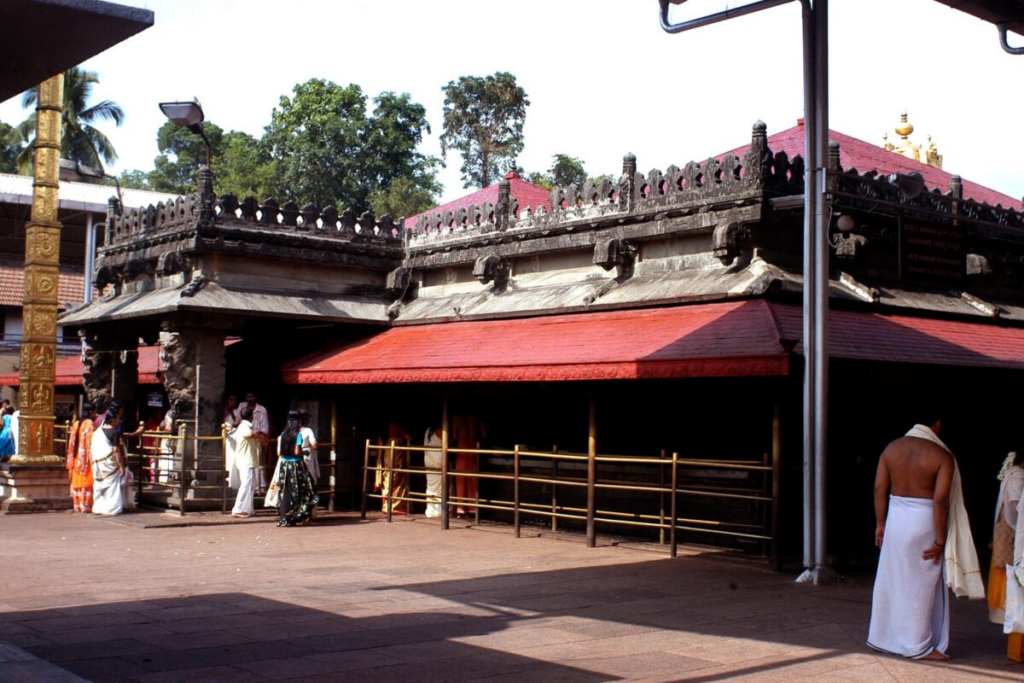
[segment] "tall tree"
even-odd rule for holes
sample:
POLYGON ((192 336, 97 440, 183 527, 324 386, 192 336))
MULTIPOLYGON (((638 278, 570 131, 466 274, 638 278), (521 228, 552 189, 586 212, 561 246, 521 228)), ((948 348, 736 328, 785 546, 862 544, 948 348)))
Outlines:
MULTIPOLYGON (((116 161, 118 157, 110 140, 92 124, 102 120, 109 120, 120 126, 126 116, 119 104, 109 100, 90 105, 93 86, 99 83, 98 73, 74 67, 65 72, 64 79, 61 149, 61 157, 100 169, 104 162, 109 165, 116 161)), ((17 139, 25 145, 18 157, 19 172, 27 173, 31 166, 37 114, 33 111, 26 120, 17 127, 17 139)), ((34 107, 38 99, 38 89, 31 89, 22 95, 22 107, 34 107)))
MULTIPOLYGON (((167 120, 160 128, 157 135, 158 149, 160 153, 154 160, 154 169, 150 174, 150 184, 154 190, 179 194, 188 194, 196 191, 196 173, 201 165, 206 163, 206 146, 201 136, 167 120)), ((207 121, 203 124, 205 132, 210 141, 213 157, 218 157, 222 152, 223 131, 220 127, 207 121)))
POLYGON ((435 193, 438 188, 434 168, 437 162, 415 151, 424 131, 428 129, 423 107, 410 101, 408 96, 383 93, 374 100, 375 108, 371 116, 367 114, 367 99, 359 86, 354 84, 344 87, 322 79, 314 79, 295 86, 292 97, 282 96, 263 137, 272 157, 279 163, 281 184, 298 203, 311 201, 323 206, 332 203, 359 211, 370 208, 370 194, 388 188, 396 178, 412 179, 417 187, 435 193))
POLYGON ((530 182, 546 189, 552 189, 556 187, 565 187, 573 183, 580 189, 586 183, 588 176, 583 163, 580 159, 563 154, 557 154, 552 157, 552 165, 546 173, 536 173, 529 176, 530 182))
POLYGON ((6 123, 0 122, 0 173, 17 173, 18 169, 17 159, 22 147, 18 141, 19 137, 14 128, 6 123))
POLYGON ((232 131, 223 135, 221 153, 212 160, 217 194, 234 193, 240 197, 254 196, 260 199, 269 197, 282 196, 281 190, 279 161, 271 157, 268 147, 263 141, 243 132, 232 131))
POLYGON ((444 88, 444 130, 440 139, 443 156, 450 149, 458 150, 463 158, 461 169, 464 187, 486 187, 499 176, 503 169, 523 150, 523 129, 528 101, 525 91, 517 85, 515 76, 506 72, 498 72, 491 76, 481 77, 461 77, 456 81, 450 81, 444 88))

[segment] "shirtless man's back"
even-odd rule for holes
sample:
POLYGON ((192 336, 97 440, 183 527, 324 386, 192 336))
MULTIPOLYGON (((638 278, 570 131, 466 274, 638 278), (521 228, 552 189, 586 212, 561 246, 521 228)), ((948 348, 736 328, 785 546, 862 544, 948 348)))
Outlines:
POLYGON ((883 452, 879 466, 879 473, 885 472, 887 479, 886 493, 904 497, 933 499, 942 473, 947 479, 952 477, 953 457, 949 452, 928 440, 914 437, 904 436, 892 442, 883 452))

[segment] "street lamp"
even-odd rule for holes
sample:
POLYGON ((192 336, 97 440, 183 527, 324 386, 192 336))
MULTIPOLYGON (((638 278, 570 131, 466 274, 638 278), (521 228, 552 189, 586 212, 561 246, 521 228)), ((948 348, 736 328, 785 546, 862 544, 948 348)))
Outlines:
POLYGON ((191 101, 159 103, 160 109, 169 120, 176 125, 188 128, 191 132, 201 135, 205 143, 207 152, 206 166, 211 166, 212 149, 210 142, 204 131, 202 124, 205 118, 200 102, 195 98, 191 101))

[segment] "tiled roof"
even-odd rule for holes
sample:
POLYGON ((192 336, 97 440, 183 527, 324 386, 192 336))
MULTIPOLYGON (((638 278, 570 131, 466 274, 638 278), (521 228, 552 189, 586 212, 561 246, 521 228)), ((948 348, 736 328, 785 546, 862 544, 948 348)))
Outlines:
MULTIPOLYGON (((927 188, 947 192, 953 174, 886 150, 881 147, 835 131, 830 130, 829 137, 840 144, 840 163, 845 170, 855 168, 861 173, 872 171, 882 174, 919 172, 923 177, 927 188)), ((1022 201, 964 179, 962 183, 964 197, 980 202, 1021 210, 1024 206, 1022 201)), ((796 126, 767 137, 769 148, 776 153, 783 151, 791 158, 797 154, 804 155, 804 126, 801 122, 796 126)), ((718 156, 721 158, 730 153, 742 158, 749 148, 749 144, 718 156)))
MULTIPOLYGON (((109 198, 116 194, 116 188, 107 185, 77 182, 61 181, 59 188, 58 195, 62 208, 77 208, 69 205, 78 204, 86 204, 94 206, 95 210, 104 211, 109 198)), ((0 174, 0 196, 25 197, 25 203, 31 203, 33 176, 0 174)), ((176 194, 122 188, 123 203, 125 207, 144 207, 175 199, 176 194)))
MULTIPOLYGON (((0 306, 22 306, 24 293, 24 268, 23 264, 0 263, 0 306)), ((58 295, 58 302, 62 308, 71 303, 82 303, 84 294, 84 276, 83 272, 66 269, 61 269, 59 274, 58 295)))
MULTIPOLYGON (((550 195, 550 191, 523 180, 518 174, 509 173, 506 177, 509 181, 511 195, 518 200, 519 211, 540 206, 550 209, 548 202, 550 195)), ((493 205, 498 202, 498 182, 485 188, 412 217, 407 218, 404 225, 406 229, 413 229, 420 215, 431 215, 449 210, 454 213, 457 209, 474 205, 480 205, 487 201, 493 205)))

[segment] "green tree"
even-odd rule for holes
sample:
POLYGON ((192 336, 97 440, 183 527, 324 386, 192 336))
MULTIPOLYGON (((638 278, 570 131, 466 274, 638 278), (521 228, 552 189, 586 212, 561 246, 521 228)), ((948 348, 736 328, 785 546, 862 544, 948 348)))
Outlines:
POLYGON ((269 149, 263 141, 243 132, 232 131, 223 135, 220 154, 212 160, 215 177, 215 188, 218 194, 234 193, 240 197, 254 196, 259 199, 282 196, 281 191, 279 161, 271 158, 269 149))
POLYGON ((375 216, 389 215, 395 220, 415 216, 436 206, 437 202, 436 194, 419 186, 415 180, 407 178, 395 178, 387 188, 379 189, 371 193, 369 199, 371 208, 375 216))
MULTIPOLYGON (((118 182, 122 188, 144 190, 153 190, 150 180, 151 172, 137 170, 124 170, 118 177, 118 182)), ((112 179, 106 179, 103 184, 112 185, 116 185, 112 179)))
MULTIPOLYGON (((116 161, 118 157, 110 140, 92 124, 98 121, 109 120, 120 126, 126 116, 119 104, 109 100, 90 105, 93 86, 99 83, 98 73, 74 67, 65 72, 64 79, 61 149, 61 157, 96 168, 102 168, 103 163, 110 164, 116 161)), ((34 110, 16 129, 16 140, 24 145, 18 156, 19 173, 28 173, 31 167, 36 125, 36 114, 34 110)), ((34 107, 38 99, 38 89, 31 89, 22 95, 22 107, 34 107)))
POLYGON ((17 159, 22 147, 18 141, 18 135, 14 128, 6 123, 0 122, 0 173, 18 173, 18 167, 17 159))
MULTIPOLYGON (((161 154, 154 159, 154 169, 150 174, 150 183, 153 190, 178 194, 188 194, 196 191, 196 174, 200 166, 206 163, 207 150, 202 137, 169 121, 162 125, 157 134, 158 149, 161 154)), ((222 144, 223 132, 220 127, 207 121, 203 126, 210 143, 214 159, 223 153, 222 144)))
POLYGON ((531 183, 550 190, 556 187, 565 187, 574 183, 578 188, 582 188, 589 178, 581 159, 562 154, 557 154, 552 157, 552 166, 544 173, 534 173, 528 177, 531 183))
POLYGON ((517 85, 515 76, 506 72, 499 72, 487 77, 461 77, 456 81, 451 81, 442 89, 445 95, 444 108, 444 130, 440 139, 443 156, 450 148, 460 152, 463 162, 461 169, 464 187, 486 187, 501 174, 504 168, 523 150, 523 129, 528 101, 525 91, 517 85))
POLYGON ((386 189, 398 178, 412 179, 417 188, 433 193, 439 189, 436 179, 436 161, 417 152, 416 148, 428 128, 423 107, 410 101, 408 96, 383 93, 374 100, 375 109, 372 115, 367 115, 367 99, 359 86, 354 84, 344 87, 322 79, 314 79, 294 86, 292 97, 283 96, 266 130, 264 141, 272 158, 278 162, 281 184, 299 204, 311 201, 322 207, 333 202, 340 208, 352 208, 358 212, 370 208, 370 196, 375 192, 386 189))

